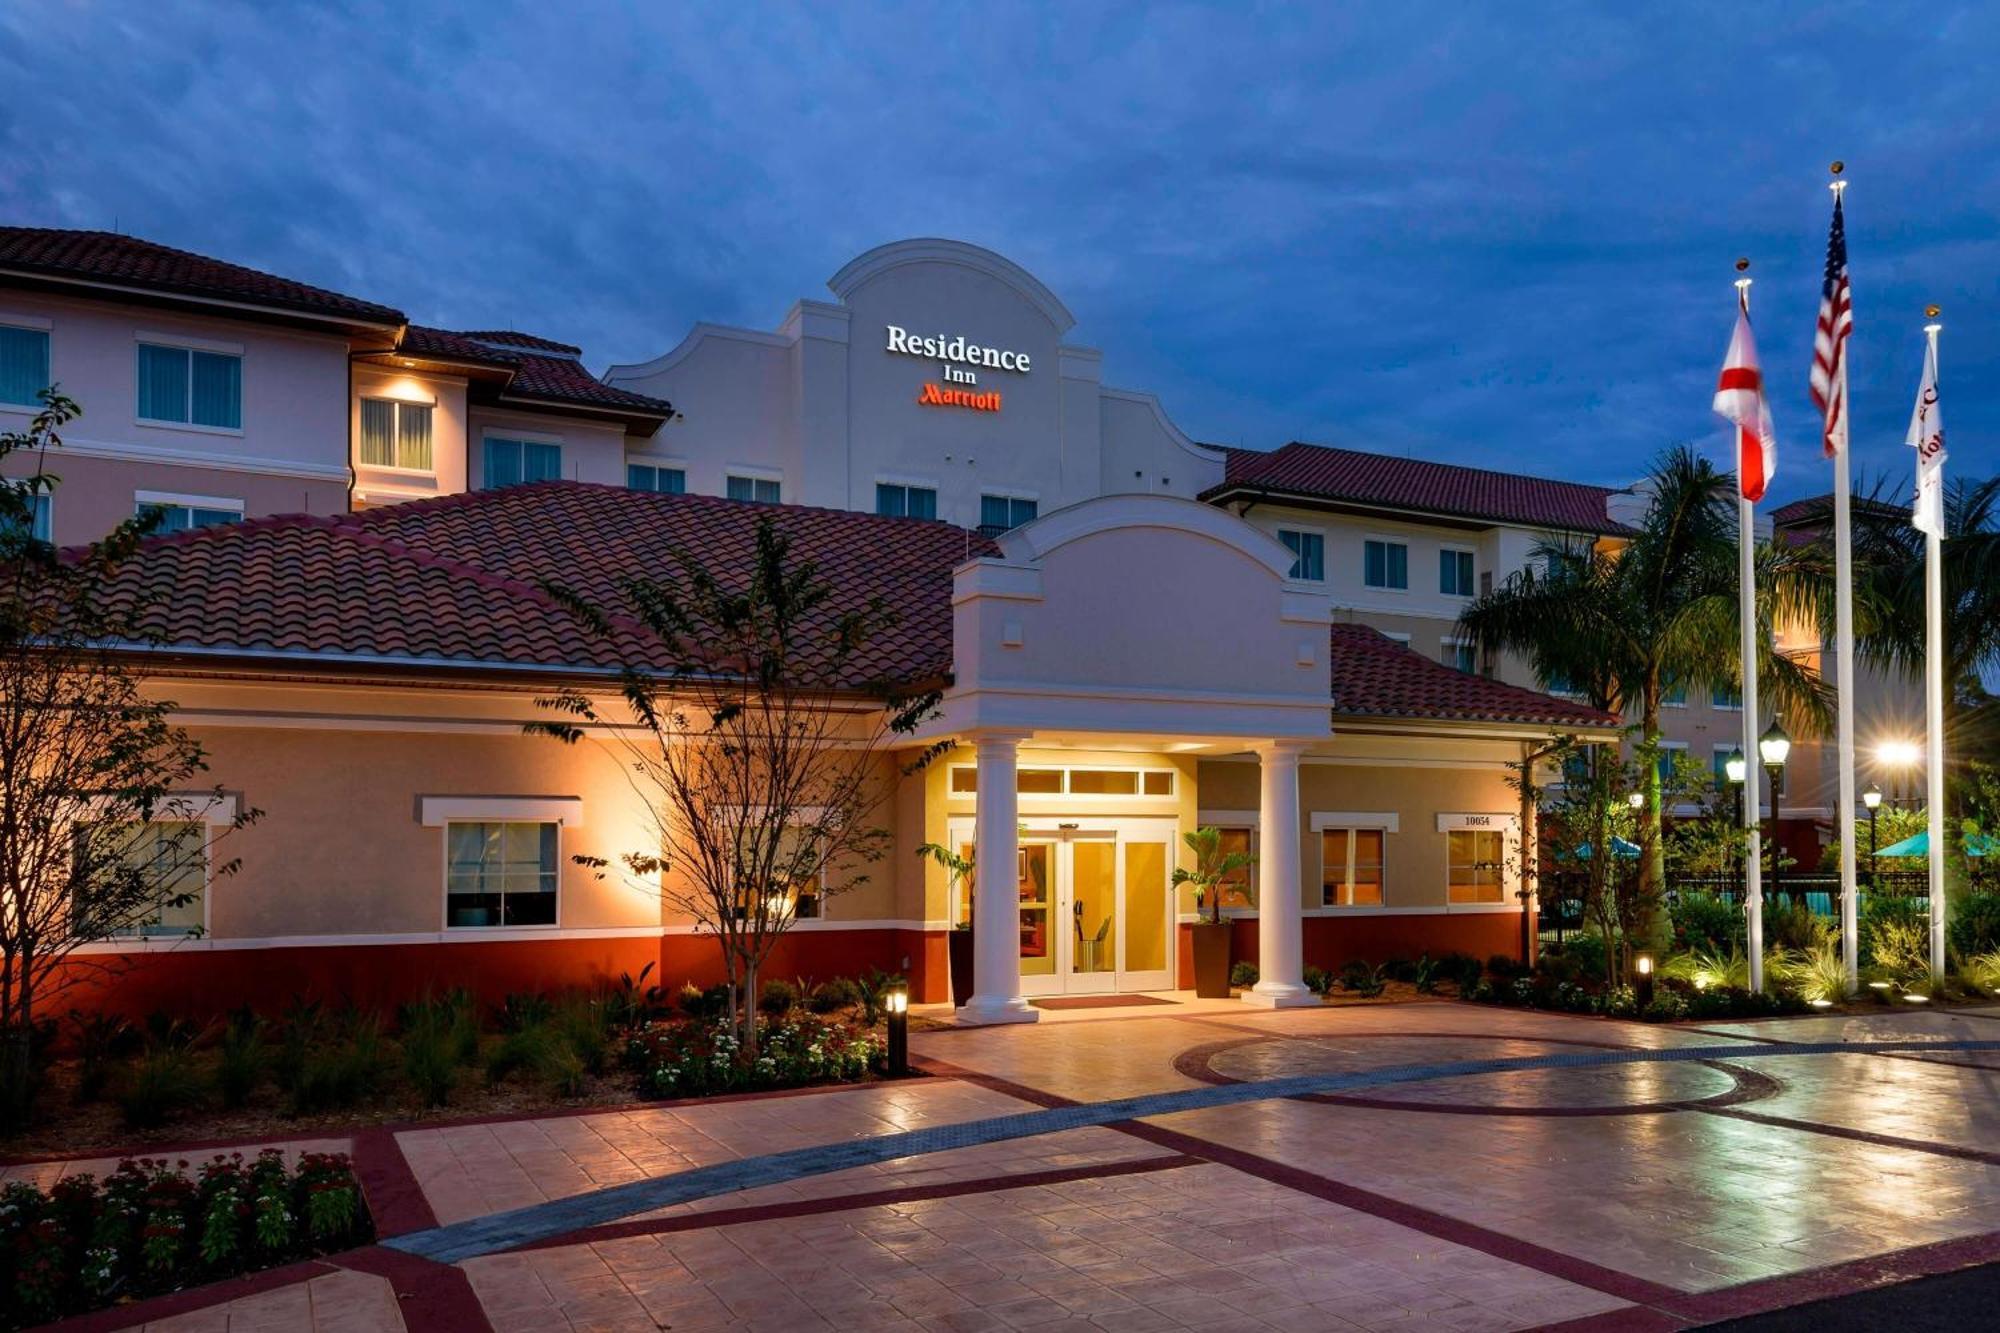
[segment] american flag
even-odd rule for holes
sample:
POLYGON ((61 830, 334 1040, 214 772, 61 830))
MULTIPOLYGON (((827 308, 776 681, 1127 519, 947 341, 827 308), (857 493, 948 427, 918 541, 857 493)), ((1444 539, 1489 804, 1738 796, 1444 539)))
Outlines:
POLYGON ((1810 380, 1810 393, 1823 418, 1823 445, 1826 457, 1832 458, 1845 450, 1848 438, 1846 348, 1853 323, 1841 191, 1836 190, 1827 250, 1827 257, 1816 329, 1814 359, 1810 380))

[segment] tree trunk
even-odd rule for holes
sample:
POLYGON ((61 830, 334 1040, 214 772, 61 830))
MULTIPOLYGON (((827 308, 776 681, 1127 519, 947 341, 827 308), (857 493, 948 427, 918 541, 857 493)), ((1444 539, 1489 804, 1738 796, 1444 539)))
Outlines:
POLYGON ((757 1054, 757 1029, 756 1025, 758 996, 758 962, 754 957, 745 959, 743 973, 744 979, 740 1029, 741 1047, 745 1060, 755 1061, 757 1054))
POLYGON ((1643 696, 1642 729, 1645 752, 1651 759, 1643 776, 1644 804, 1641 813, 1641 853, 1638 925, 1634 945, 1658 953, 1669 943, 1663 900, 1665 877, 1663 826, 1663 789, 1659 761, 1659 723, 1660 691, 1657 682, 1648 682, 1643 696))

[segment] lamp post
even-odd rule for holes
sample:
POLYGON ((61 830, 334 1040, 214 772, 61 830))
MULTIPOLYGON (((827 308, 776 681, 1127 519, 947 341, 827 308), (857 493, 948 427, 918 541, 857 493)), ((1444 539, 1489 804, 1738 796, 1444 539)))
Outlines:
POLYGON ((907 982, 899 979, 888 984, 885 995, 885 1007, 887 1018, 887 1066, 890 1077, 905 1077, 909 1071, 907 1047, 909 995, 907 982))
MULTIPOLYGON (((1740 747, 1733 750, 1725 759, 1724 770, 1727 782, 1733 788, 1735 797, 1735 824, 1740 834, 1744 821, 1744 797, 1747 772, 1747 762, 1740 747)), ((1730 846, 1738 846, 1737 840, 1732 838, 1730 846)), ((1733 880, 1737 875, 1733 868, 1730 874, 1733 880)), ((1735 854, 1731 852, 1732 860, 1735 854)))
POLYGON ((1869 828, 1870 884, 1871 889, 1879 887, 1877 856, 1877 822, 1878 812, 1883 800, 1883 794, 1878 785, 1872 783, 1862 795, 1862 801, 1867 811, 1869 828))
POLYGON ((1762 763, 1769 776, 1772 795, 1771 839, 1772 845, 1772 882, 1774 891, 1780 891, 1782 846, 1779 841, 1781 830, 1781 804, 1784 768, 1791 748, 1791 738, 1775 717, 1773 721, 1759 739, 1758 746, 1762 763))

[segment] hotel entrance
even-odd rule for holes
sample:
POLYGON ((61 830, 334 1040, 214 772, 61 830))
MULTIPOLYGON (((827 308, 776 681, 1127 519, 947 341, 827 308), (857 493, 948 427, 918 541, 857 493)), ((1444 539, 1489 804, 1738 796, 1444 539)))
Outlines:
MULTIPOLYGON (((1030 817, 1022 822, 1014 880, 1018 902, 1021 993, 1027 996, 1172 989, 1171 876, 1174 819, 1088 819, 1061 823, 1030 817)), ((963 854, 972 850, 972 820, 953 820, 952 838, 963 854)))

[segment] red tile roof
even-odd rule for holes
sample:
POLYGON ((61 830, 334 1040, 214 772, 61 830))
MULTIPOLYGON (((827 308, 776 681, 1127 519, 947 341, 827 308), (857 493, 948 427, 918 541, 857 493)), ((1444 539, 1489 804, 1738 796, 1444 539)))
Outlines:
MULTIPOLYGON (((1771 510, 1769 516, 1774 525, 1780 528, 1806 526, 1821 528, 1831 526, 1834 495, 1828 493, 1794 501, 1771 510)), ((1871 514, 1883 517, 1899 516, 1907 512, 1902 506, 1856 494, 1851 499, 1851 511, 1856 514, 1871 514)))
POLYGON ((107 232, 9 226, 0 228, 0 268, 24 274, 104 283, 168 294, 234 302, 325 318, 394 326, 406 321, 397 309, 133 237, 107 232))
POLYGON ((1202 499, 1265 494, 1419 512, 1541 529, 1611 534, 1629 531, 1607 515, 1607 500, 1620 492, 1608 488, 1298 442, 1273 451, 1227 450, 1224 481, 1204 492, 1202 499))
POLYGON ((1429 658, 1369 627, 1357 624, 1337 624, 1332 627, 1330 659, 1334 715, 1341 716, 1409 718, 1595 729, 1618 726, 1617 719, 1592 707, 1452 668, 1429 658))
POLYGON ((458 336, 480 342, 530 350, 535 350, 581 357, 581 348, 535 335, 509 330, 499 331, 461 331, 458 336))
POLYGON ((467 333, 411 324, 392 356, 435 357, 495 367, 512 372, 502 396, 560 404, 576 404, 640 416, 666 418, 673 410, 669 402, 609 385, 594 377, 575 357, 576 348, 526 334, 467 333), (549 355, 538 349, 556 349, 549 355))

